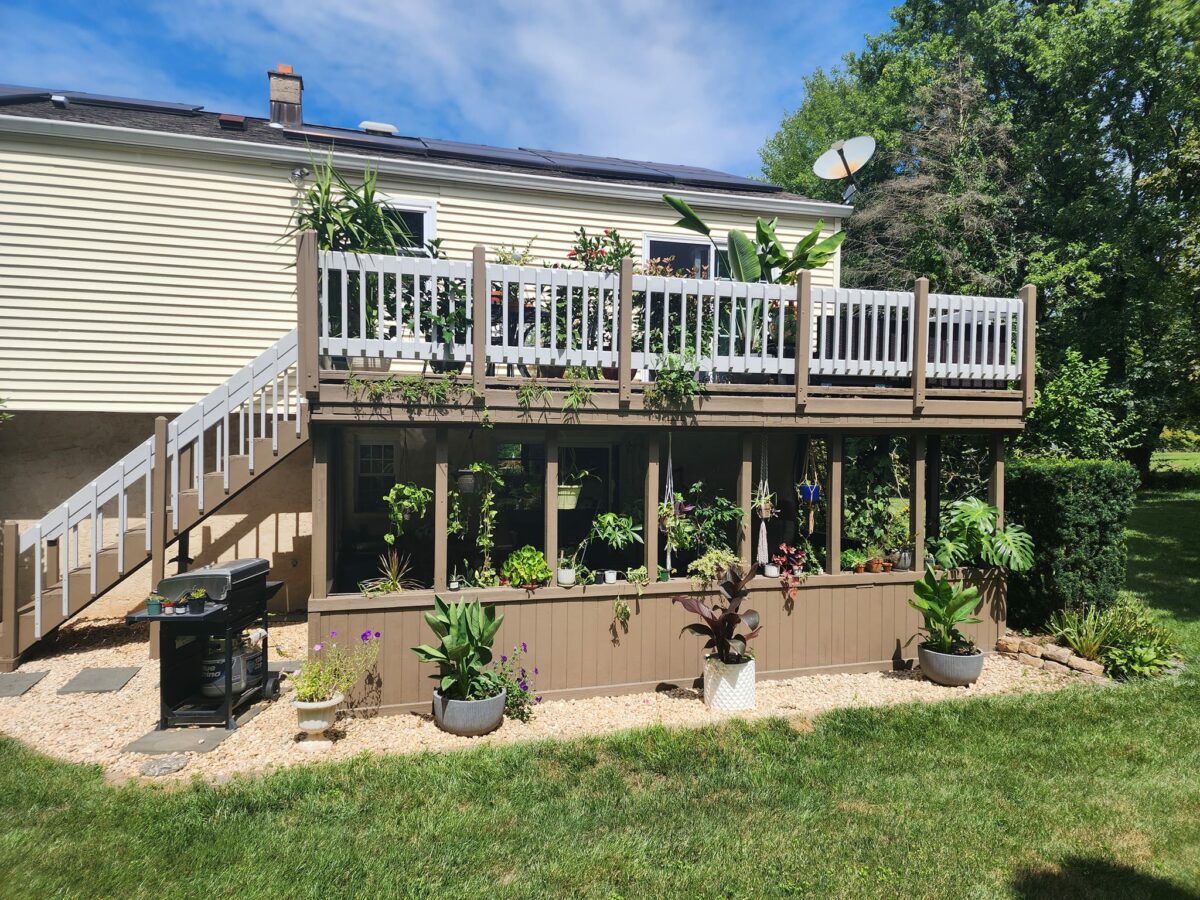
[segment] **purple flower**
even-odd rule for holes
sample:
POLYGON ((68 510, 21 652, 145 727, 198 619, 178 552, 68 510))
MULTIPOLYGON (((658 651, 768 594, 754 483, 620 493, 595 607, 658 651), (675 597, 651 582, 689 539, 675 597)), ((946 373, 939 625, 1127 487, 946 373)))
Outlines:
POLYGON ((337 632, 335 631, 331 631, 330 633, 330 637, 335 637, 337 636, 337 632))
POLYGON ((528 691, 528 684, 523 680, 519 682, 519 687, 521 691, 528 691))
POLYGON ((321 652, 324 648, 323 643, 318 643, 313 646, 313 650, 316 652, 321 652))
POLYGON ((373 636, 378 639, 381 635, 380 631, 375 631, 373 636))
POLYGON ((535 675, 539 674, 539 670, 536 666, 533 671, 535 675))
POLYGON ((508 659, 507 655, 502 655, 501 660, 502 663, 507 663, 508 659))
POLYGON ((541 696, 536 696, 534 702, 539 704, 543 701, 541 696))
POLYGON ((527 673, 525 668, 521 666, 520 670, 520 674, 522 678, 525 678, 527 673))
POLYGON ((528 648, 526 642, 522 642, 521 645, 521 649, 523 653, 527 653, 528 652, 528 648))

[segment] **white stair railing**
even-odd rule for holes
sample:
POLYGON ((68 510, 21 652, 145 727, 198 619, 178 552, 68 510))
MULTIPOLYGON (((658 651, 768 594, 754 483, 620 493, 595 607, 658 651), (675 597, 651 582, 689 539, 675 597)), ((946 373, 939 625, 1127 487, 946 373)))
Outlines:
POLYGON ((295 328, 216 389, 169 423, 166 461, 155 459, 154 438, 147 439, 19 535, 18 553, 32 552, 34 599, 34 637, 39 640, 44 634, 43 598, 49 588, 47 571, 61 576, 61 619, 71 615, 70 571, 86 564, 89 569, 90 601, 98 591, 98 557, 104 550, 115 548, 118 576, 122 576, 133 561, 126 558, 126 537, 130 530, 130 503, 140 489, 144 506, 145 556, 135 562, 140 563, 151 553, 152 474, 156 465, 169 466, 168 487, 173 529, 179 529, 180 461, 188 449, 192 450, 192 474, 198 495, 200 512, 212 505, 204 495, 205 445, 215 447, 213 471, 222 473, 228 490, 231 446, 243 455, 249 454, 253 472, 254 438, 270 437, 276 451, 281 427, 293 427, 298 436, 301 432, 301 402, 297 376, 297 333, 295 328), (104 508, 116 501, 115 535, 105 535, 104 508), (59 553, 57 566, 47 567, 51 553, 59 553), (231 443, 231 426, 237 422, 237 443, 231 443), (86 526, 82 539, 86 558, 81 554, 81 526, 86 526))

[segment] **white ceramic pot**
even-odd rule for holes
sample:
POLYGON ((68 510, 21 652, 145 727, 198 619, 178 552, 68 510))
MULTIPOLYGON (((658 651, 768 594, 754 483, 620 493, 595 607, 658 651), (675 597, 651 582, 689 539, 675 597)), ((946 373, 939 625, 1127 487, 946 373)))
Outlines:
POLYGON ((557 571, 557 581, 560 586, 573 586, 576 582, 576 571, 572 568, 564 568, 560 567, 557 571))
POLYGON ((604 580, 606 584, 613 584, 617 582, 617 570, 605 570, 604 575, 604 580))
POLYGON ((558 508, 561 510, 573 510, 577 508, 582 489, 582 484, 559 484, 557 490, 558 508))
POLYGON ((751 658, 745 662, 734 664, 727 664, 720 661, 715 654, 705 657, 704 678, 704 703, 711 709, 721 711, 739 711, 753 709, 755 705, 755 687, 756 677, 755 660, 751 658))
POLYGON ((763 571, 765 576, 771 578, 776 578, 780 577, 780 566, 773 564, 766 564, 763 571))
POLYGON ((460 583, 457 581, 450 581, 448 586, 450 591, 458 591, 460 588, 460 583))
POLYGON ((319 739, 335 724, 338 706, 345 700, 343 694, 339 692, 330 699, 325 701, 305 702, 297 700, 290 701, 297 712, 299 729, 305 731, 310 741, 319 739))

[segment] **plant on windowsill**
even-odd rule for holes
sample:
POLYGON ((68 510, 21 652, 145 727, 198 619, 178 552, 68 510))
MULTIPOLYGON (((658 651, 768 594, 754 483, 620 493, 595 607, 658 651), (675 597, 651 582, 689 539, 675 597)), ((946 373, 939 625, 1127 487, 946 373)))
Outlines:
POLYGON ((492 732, 502 724, 507 698, 503 683, 498 673, 487 668, 492 661, 494 639, 505 616, 497 614, 494 605, 482 606, 479 601, 447 604, 435 595, 433 611, 423 614, 426 621, 440 641, 438 648, 425 644, 412 648, 420 661, 437 665, 436 686, 433 696, 434 721, 442 730, 465 736, 476 736, 492 732))
POLYGON ((393 530, 383 536, 387 545, 394 545, 397 539, 404 535, 406 524, 414 518, 421 519, 426 515, 429 504, 433 497, 433 490, 410 483, 396 483, 382 499, 387 507, 388 517, 393 530))
POLYGON ((802 538, 802 544, 798 546, 781 543, 772 558, 775 569, 787 598, 787 603, 794 603, 798 588, 810 574, 821 574, 822 570, 807 540, 802 538))
POLYGON ((187 613, 190 615, 203 615, 205 604, 209 597, 207 590, 203 587, 195 587, 187 595, 187 613))
POLYGON ((884 550, 878 545, 868 545, 865 551, 866 560, 865 565, 866 572, 874 574, 882 572, 884 567, 884 550))
POLYGON ((909 600, 910 605, 921 613, 924 621, 925 640, 918 645, 918 660, 922 672, 930 681, 947 686, 965 686, 975 682, 981 674, 985 657, 957 627, 982 621, 972 615, 979 601, 978 589, 953 583, 945 572, 939 580, 932 566, 928 566, 924 579, 914 583, 914 595, 909 600))
POLYGON ((525 545, 511 553, 502 566, 501 575, 508 585, 532 591, 548 583, 554 577, 542 552, 531 545, 525 545))
POLYGON ((292 704, 296 710, 300 729, 306 733, 309 741, 319 739, 335 722, 337 709, 345 697, 372 668, 378 659, 380 632, 367 629, 361 634, 353 649, 349 650, 336 644, 337 632, 331 631, 328 640, 316 643, 309 657, 297 672, 289 676, 295 688, 292 704))
POLYGON ((683 595, 677 596, 672 600, 698 616, 703 621, 685 626, 680 632, 698 635, 706 639, 704 649, 713 651, 704 658, 704 701, 709 708, 725 711, 744 710, 754 708, 755 662, 747 647, 748 642, 758 636, 760 629, 760 616, 756 610, 742 610, 741 605, 748 595, 747 585, 755 573, 753 567, 743 576, 736 567, 731 567, 720 577, 719 590, 722 600, 710 606, 703 598, 683 595))
POLYGON ((689 564, 686 570, 698 587, 708 586, 714 583, 723 573, 737 565, 739 560, 737 555, 725 547, 717 546, 708 549, 696 559, 689 564))
POLYGON ((640 566, 626 570, 626 578, 628 582, 634 586, 638 597, 642 596, 645 588, 650 582, 650 577, 646 566, 640 566))
POLYGON ((841 571, 852 571, 858 573, 863 573, 867 560, 867 555, 860 550, 852 548, 841 551, 840 561, 839 559, 841 571))
MULTIPOLYGON (((642 543, 641 526, 634 523, 632 517, 610 512, 599 514, 594 520, 590 532, 583 545, 584 547, 593 540, 597 540, 618 552, 635 543, 642 543)), ((616 583, 618 571, 613 569, 605 569, 604 574, 605 583, 616 583)))
POLYGON ((147 615, 152 616, 162 615, 163 611, 163 607, 166 599, 163 595, 153 591, 146 599, 146 609, 147 615))
POLYGON ((359 590, 368 597, 390 594, 402 593, 407 590, 421 589, 421 585, 408 577, 411 566, 409 556, 401 557, 393 547, 379 556, 379 573, 376 577, 359 582, 359 590))

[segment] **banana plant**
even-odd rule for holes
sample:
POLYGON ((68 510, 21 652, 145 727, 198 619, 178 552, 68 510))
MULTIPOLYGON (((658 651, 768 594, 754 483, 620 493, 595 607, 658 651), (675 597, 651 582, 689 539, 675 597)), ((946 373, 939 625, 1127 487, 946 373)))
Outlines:
MULTIPOLYGON (((813 230, 798 242, 790 254, 784 247, 776 233, 778 218, 768 220, 758 216, 756 220, 754 240, 741 230, 733 229, 728 232, 727 241, 730 270, 734 280, 748 282, 793 283, 801 270, 818 268, 827 265, 845 238, 846 232, 840 231, 821 240, 823 220, 819 220, 813 230)), ((703 235, 709 239, 716 253, 718 249, 710 228, 683 199, 663 193, 663 200, 681 216, 675 226, 703 235)))
POLYGON ((449 699, 462 700, 483 699, 497 694, 501 688, 496 672, 484 670, 492 660, 492 644, 504 617, 497 614, 494 605, 482 606, 479 601, 447 604, 435 595, 433 612, 426 612, 423 617, 440 640, 440 646, 436 648, 426 644, 411 648, 421 661, 435 664, 440 668, 437 677, 441 694, 449 699))

